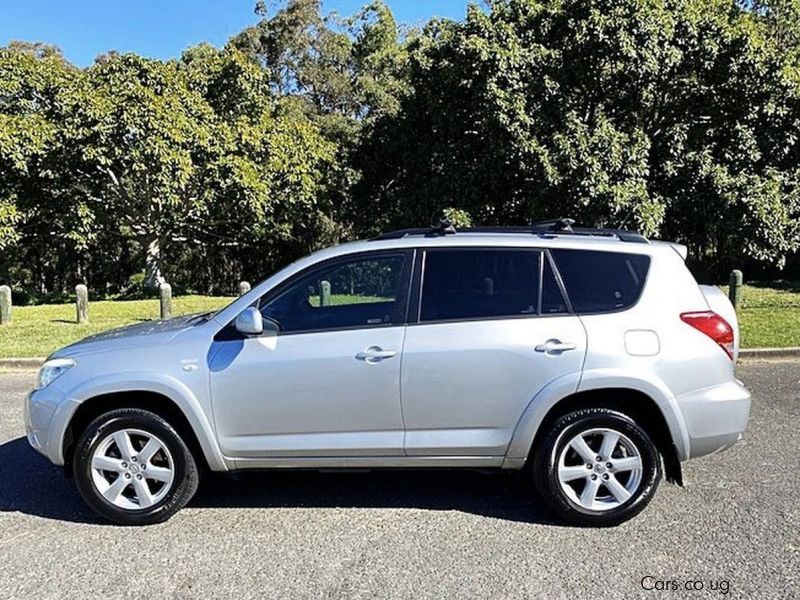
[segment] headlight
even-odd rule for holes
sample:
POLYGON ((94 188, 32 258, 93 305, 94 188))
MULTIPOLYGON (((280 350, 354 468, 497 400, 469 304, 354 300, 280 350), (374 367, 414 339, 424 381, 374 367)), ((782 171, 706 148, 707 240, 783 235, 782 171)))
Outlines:
POLYGON ((39 371, 37 378, 36 390, 41 390, 47 386, 71 368, 77 363, 72 359, 67 358, 48 360, 39 371))

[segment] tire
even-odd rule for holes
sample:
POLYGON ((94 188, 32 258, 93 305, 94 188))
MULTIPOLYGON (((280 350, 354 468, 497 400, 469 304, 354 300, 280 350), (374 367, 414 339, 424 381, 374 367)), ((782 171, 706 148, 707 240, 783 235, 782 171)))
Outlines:
POLYGON ((557 419, 552 430, 534 447, 533 474, 535 486, 544 502, 567 523, 580 526, 613 526, 633 518, 645 508, 655 493, 661 478, 661 463, 658 451, 646 432, 629 417, 619 412, 601 408, 579 410, 566 414, 557 419), (618 441, 614 445, 614 435, 619 435, 618 441), (582 439, 586 448, 577 439, 582 439), (607 451, 613 445, 612 452, 607 451))
POLYGON ((73 471, 78 491, 86 503, 97 513, 110 521, 124 525, 146 525, 164 522, 187 504, 196 492, 199 481, 198 469, 192 453, 173 427, 161 417, 149 411, 138 409, 119 409, 103 414, 90 424, 80 437, 74 454, 73 471))

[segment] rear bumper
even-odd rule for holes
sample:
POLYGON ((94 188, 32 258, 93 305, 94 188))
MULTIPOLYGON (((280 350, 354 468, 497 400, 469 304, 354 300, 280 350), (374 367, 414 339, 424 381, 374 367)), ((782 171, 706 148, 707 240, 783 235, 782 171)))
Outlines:
POLYGON ((727 449, 738 441, 747 427, 751 406, 751 395, 740 381, 735 380, 724 384, 699 390, 676 398, 685 422, 689 438, 689 458, 695 458, 727 449))

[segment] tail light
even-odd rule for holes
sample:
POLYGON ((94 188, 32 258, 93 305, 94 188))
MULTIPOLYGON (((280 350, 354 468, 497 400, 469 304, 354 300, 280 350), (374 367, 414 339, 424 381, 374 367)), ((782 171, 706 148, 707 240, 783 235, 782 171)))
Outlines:
POLYGON ((709 337, 721 347, 732 360, 734 352, 734 331, 730 324, 722 317, 712 311, 707 311, 703 312, 696 312, 684 313, 680 315, 681 320, 688 324, 709 337))

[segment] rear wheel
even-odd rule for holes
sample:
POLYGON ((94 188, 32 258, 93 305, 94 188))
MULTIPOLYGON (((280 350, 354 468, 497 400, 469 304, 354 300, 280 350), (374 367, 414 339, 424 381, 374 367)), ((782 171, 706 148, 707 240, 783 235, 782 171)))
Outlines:
POLYGON ((165 521, 187 504, 197 489, 199 477, 193 456, 177 432, 161 417, 151 412, 139 409, 122 409, 109 412, 97 418, 82 435, 77 445, 73 467, 76 484, 81 495, 90 507, 105 518, 120 524, 151 524, 165 521))
POLYGON ((645 431, 626 415, 612 410, 599 408, 575 411, 558 418, 552 430, 541 441, 535 450, 534 467, 534 479, 537 489, 544 500, 557 514, 570 523, 589 526, 612 526, 628 520, 643 510, 654 495, 661 477, 660 459, 657 449, 645 431))

